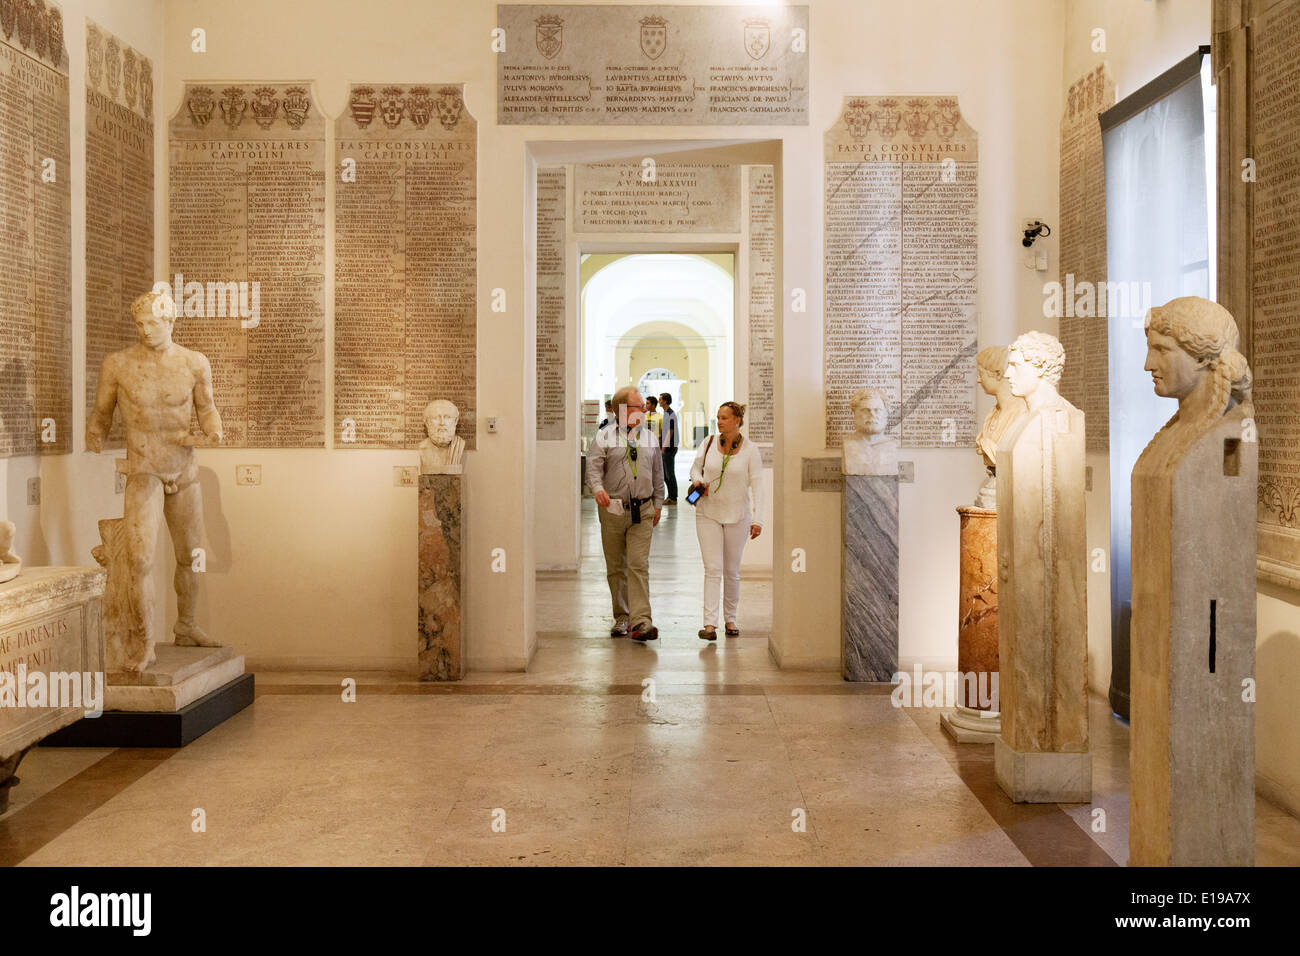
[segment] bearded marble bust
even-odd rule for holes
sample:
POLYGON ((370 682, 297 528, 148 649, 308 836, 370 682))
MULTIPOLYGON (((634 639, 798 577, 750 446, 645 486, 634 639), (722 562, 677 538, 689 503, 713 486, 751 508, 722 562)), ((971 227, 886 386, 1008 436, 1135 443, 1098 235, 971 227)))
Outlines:
POLYGON ((463 469, 464 440, 455 434, 459 419, 459 411, 453 403, 444 399, 430 401, 424 412, 424 421, 428 437, 420 443, 421 474, 461 474, 463 469))
POLYGON ((865 387, 856 392, 850 400, 855 426, 855 433, 844 440, 842 472, 846 475, 898 475, 898 440, 885 434, 888 426, 887 399, 884 391, 865 387))

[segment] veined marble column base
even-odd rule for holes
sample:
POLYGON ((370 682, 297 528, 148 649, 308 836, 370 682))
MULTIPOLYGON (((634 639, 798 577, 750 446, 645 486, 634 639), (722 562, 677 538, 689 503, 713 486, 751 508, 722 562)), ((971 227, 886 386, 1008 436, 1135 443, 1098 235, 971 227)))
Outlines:
POLYGON ((846 681, 889 682, 898 670, 899 560, 899 484, 897 476, 846 475, 844 479, 843 505, 842 644, 842 674, 846 681))
POLYGON ((1001 721, 999 712, 982 711, 960 706, 951 712, 945 712, 940 715, 941 728, 958 743, 993 743, 999 739, 1001 734, 1001 721))
POLYGON ((418 593, 417 647, 419 680, 424 681, 461 680, 464 675, 463 632, 464 596, 462 474, 422 474, 419 478, 418 505, 418 593))
POLYGON ((994 742, 994 759, 996 780, 1001 789, 1016 803, 1086 803, 1092 800, 1091 769, 1091 753, 1025 752, 1017 751, 1000 738, 994 742))

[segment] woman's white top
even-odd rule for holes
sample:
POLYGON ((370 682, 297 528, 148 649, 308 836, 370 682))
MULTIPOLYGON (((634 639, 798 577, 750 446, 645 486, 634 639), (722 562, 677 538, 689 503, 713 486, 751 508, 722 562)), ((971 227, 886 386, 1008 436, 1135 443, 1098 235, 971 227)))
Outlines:
POLYGON ((713 435, 696 457, 691 469, 692 483, 708 483, 708 494, 701 497, 696 504, 697 512, 724 525, 744 521, 747 511, 750 516, 748 523, 761 525, 763 510, 763 466, 758 446, 746 437, 735 454, 731 456, 723 478, 723 456, 718 435, 713 435))

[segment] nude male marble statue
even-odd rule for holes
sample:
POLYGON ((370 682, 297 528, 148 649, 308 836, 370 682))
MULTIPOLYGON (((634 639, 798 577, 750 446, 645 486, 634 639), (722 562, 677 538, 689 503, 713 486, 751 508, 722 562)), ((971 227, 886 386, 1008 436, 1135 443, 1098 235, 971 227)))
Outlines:
POLYGON ((207 358, 172 341, 176 306, 167 292, 153 291, 138 297, 131 306, 140 341, 106 357, 101 368, 94 410, 87 425, 86 439, 89 450, 99 452, 111 426, 115 409, 120 411, 126 428, 124 535, 125 571, 128 579, 130 648, 126 661, 109 662, 109 668, 140 672, 154 660, 154 590, 151 575, 160 520, 166 522, 175 553, 174 585, 179 615, 174 628, 176 645, 220 646, 195 623, 198 579, 190 561, 202 535, 202 505, 191 418, 196 412, 203 434, 220 442, 223 436, 221 418, 213 399, 211 366, 207 358))

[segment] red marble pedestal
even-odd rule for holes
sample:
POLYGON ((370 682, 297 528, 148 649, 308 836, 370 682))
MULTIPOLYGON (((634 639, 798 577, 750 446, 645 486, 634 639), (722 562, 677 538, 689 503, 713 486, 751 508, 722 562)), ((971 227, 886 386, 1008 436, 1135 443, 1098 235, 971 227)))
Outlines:
POLYGON ((464 676, 463 641, 464 578, 462 547, 461 474, 420 475, 418 532, 419 540, 418 653, 419 679, 423 681, 459 680, 464 676))
POLYGON ((958 742, 991 743, 1001 734, 1001 720, 997 709, 996 682, 999 669, 998 626, 997 511, 975 507, 958 507, 960 536, 958 669, 963 678, 974 673, 975 680, 958 679, 958 710, 941 715, 941 727, 958 742))

